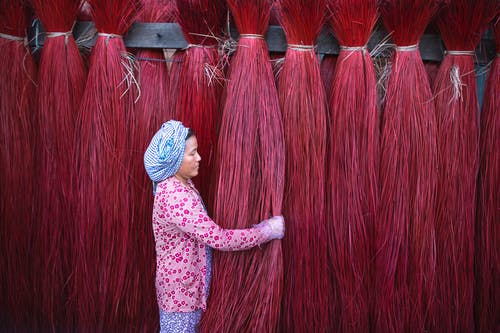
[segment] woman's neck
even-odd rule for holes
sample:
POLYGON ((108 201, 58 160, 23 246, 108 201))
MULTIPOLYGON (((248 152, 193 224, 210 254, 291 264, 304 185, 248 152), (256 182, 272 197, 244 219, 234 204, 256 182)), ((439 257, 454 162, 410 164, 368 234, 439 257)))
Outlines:
POLYGON ((185 186, 190 187, 189 183, 188 183, 187 179, 177 174, 173 175, 185 185, 185 186))

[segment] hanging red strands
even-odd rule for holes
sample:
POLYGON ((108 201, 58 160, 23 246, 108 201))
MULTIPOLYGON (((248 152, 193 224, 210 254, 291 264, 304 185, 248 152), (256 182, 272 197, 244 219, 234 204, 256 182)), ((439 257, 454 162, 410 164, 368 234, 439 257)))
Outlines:
MULTIPOLYGON (((177 49, 171 56, 170 70, 169 75, 169 89, 168 100, 169 114, 173 117, 175 117, 177 96, 178 88, 179 83, 181 74, 182 66, 185 50, 183 49, 177 49)), ((174 0, 174 8, 176 6, 174 0)), ((175 21, 175 17, 173 20, 175 21)))
POLYGON ((373 257, 374 226, 378 201, 379 128, 378 119, 376 76, 373 62, 366 46, 378 17, 376 0, 329 0, 330 22, 335 35, 341 45, 330 94, 329 106, 330 110, 330 170, 328 187, 330 219, 333 223, 329 230, 330 234, 329 247, 331 251, 332 265, 340 299, 339 314, 336 320, 340 332, 370 332, 371 303, 373 286, 371 277, 373 257))
MULTIPOLYGON (((171 60, 169 68, 170 68, 169 77, 169 91, 168 98, 169 114, 175 117, 176 109, 176 104, 178 88, 182 67, 183 58, 184 58, 185 49, 176 49, 170 57, 171 60)), ((173 3, 172 8, 172 21, 177 23, 177 7, 176 0, 172 0, 173 3)))
MULTIPOLYGON (((424 63, 425 68, 428 75, 428 77, 431 88, 433 87, 435 79, 439 70, 440 61, 429 60, 425 60, 424 63)), ((431 20, 425 31, 425 34, 430 34, 437 35, 439 34, 439 30, 434 20, 431 20)))
MULTIPOLYGON (((279 52, 273 51, 275 52, 269 52, 269 54, 271 61, 273 72, 275 78, 276 86, 279 87, 279 79, 281 72, 285 56, 285 52, 279 52)), ((279 13, 278 14, 277 2, 273 0, 271 7, 270 17, 269 22, 269 26, 279 26, 280 24, 278 17, 279 13)))
POLYGON ((32 250, 33 211, 34 155, 34 142, 32 133, 35 128, 33 115, 36 73, 36 69, 27 44, 26 32, 27 28, 27 12, 24 1, 10 0, 0 0, 0 71, 2 79, 0 81, 0 253, 0 328, 1 332, 35 331, 33 298, 32 250))
MULTIPOLYGON (((181 62, 173 64, 181 67, 179 75, 176 98, 173 102, 174 117, 180 120, 188 127, 192 128, 196 134, 198 141, 198 150, 202 158, 203 166, 194 181, 203 198, 207 199, 211 197, 208 192, 213 191, 211 183, 215 156, 215 148, 217 140, 217 127, 220 117, 219 113, 222 90, 224 83, 221 61, 218 48, 226 16, 226 6, 224 0, 176 0, 176 20, 181 28, 188 45, 183 54, 181 62)), ((207 209, 211 210, 211 203, 206 202, 207 209)))
POLYGON ((379 207, 375 227, 376 242, 375 255, 375 296, 374 327, 377 332, 421 332, 429 329, 429 308, 433 299, 433 286, 435 270, 435 243, 434 216, 436 175, 436 129, 435 112, 430 88, 424 66, 418 50, 417 45, 430 19, 437 9, 438 3, 433 0, 379 0, 379 10, 387 31, 392 32, 392 39, 397 46, 391 60, 392 67, 387 87, 382 123, 380 175, 379 182, 380 190, 379 207))
POLYGON ((320 65, 320 71, 327 98, 327 101, 330 100, 331 92, 335 71, 337 60, 337 55, 325 54, 322 59, 320 65))
MULTIPOLYGON (((492 27, 495 34, 497 55, 490 67, 481 116, 480 153, 480 163, 478 189, 478 208, 476 224, 476 236, 475 240, 476 248, 475 256, 476 274, 476 293, 475 297, 476 301, 475 309, 476 319, 476 327, 479 332, 493 332, 500 327, 500 315, 497 311, 500 307, 500 288, 498 280, 500 273, 500 257, 498 240, 500 239, 500 231, 498 223, 500 219, 500 213, 498 209, 500 205, 500 195, 498 191, 500 187, 500 153, 497 146, 500 141, 500 16, 497 16, 496 20, 492 27)), ((496 12, 500 14, 500 7, 496 12)))
MULTIPOLYGON (((240 36, 237 49, 232 59, 228 81, 227 92, 220 128, 217 155, 217 182, 214 208, 215 220, 224 228, 246 228, 265 218, 281 214, 284 176, 284 149, 282 125, 278 97, 266 44, 263 35, 267 29, 271 3, 266 0, 245 1, 229 0, 228 5, 234 17, 240 36)), ((234 253, 215 252, 210 295, 207 308, 200 323, 200 332, 274 332, 278 327, 283 275, 281 241, 272 241, 260 248, 234 253)))
MULTIPOLYGON (((131 115, 131 142, 134 146, 132 151, 133 175, 132 187, 134 192, 135 219, 140 222, 133 224, 134 228, 131 234, 134 239, 133 244, 135 244, 134 254, 136 264, 135 269, 142 274, 141 290, 143 302, 138 315, 146 322, 150 322, 152 331, 159 331, 159 320, 155 289, 155 268, 156 260, 152 227, 150 221, 154 198, 152 191, 151 182, 144 171, 143 160, 143 154, 146 149, 150 139, 165 120, 172 118, 168 104, 169 80, 168 66, 162 49, 140 49, 135 56, 137 72, 140 90, 140 95, 135 105, 136 109, 131 115)), ((173 16, 174 0, 142 0, 143 8, 139 20, 143 22, 169 22, 173 16)))
POLYGON ((474 298, 474 229, 476 197, 476 186, 479 164, 479 111, 474 68, 474 50, 487 26, 495 14, 497 0, 454 0, 447 3, 435 20, 448 51, 441 65, 435 82, 434 89, 438 131, 438 171, 436 235, 437 244, 436 307, 434 332, 451 332, 455 331, 474 332, 473 308, 474 298))
POLYGON ((428 78, 430 86, 432 87, 436 78, 437 74, 439 70, 439 62, 431 61, 425 61, 424 64, 428 78))
POLYGON ((76 305, 76 323, 78 331, 105 332, 128 331, 145 331, 157 326, 157 322, 148 322, 141 316, 144 300, 142 295, 143 283, 150 283, 150 277, 135 270, 135 264, 131 259, 137 246, 130 232, 136 228, 133 223, 145 223, 134 218, 134 192, 130 189, 132 172, 130 153, 134 146, 131 140, 131 116, 135 94, 133 68, 127 56, 122 36, 129 28, 138 12, 139 4, 136 0, 93 0, 89 4, 94 22, 99 33, 90 60, 90 70, 78 118, 78 125, 75 138, 77 171, 74 180, 78 190, 77 195, 78 208, 76 214, 78 232, 76 241, 74 301, 76 305))
POLYGON ((327 243, 327 215, 325 211, 325 193, 327 122, 327 101, 320 74, 319 61, 315 52, 314 45, 323 23, 326 9, 325 0, 279 0, 275 2, 278 17, 285 32, 288 46, 278 83, 278 91, 283 118, 286 158, 283 214, 287 224, 287 236, 283 241, 284 265, 284 283, 281 322, 281 329, 285 332, 298 331, 326 332, 331 330, 333 324, 331 307, 334 303, 332 285, 328 278, 327 243))
POLYGON ((87 1, 82 1, 79 14, 78 15, 78 21, 92 21, 92 19, 90 11, 90 6, 87 1))
POLYGON ((74 206, 72 199, 71 172, 73 168, 74 145, 72 139, 75 134, 75 126, 78 108, 84 91, 86 76, 86 68, 72 34, 72 29, 80 7, 80 0, 60 0, 56 1, 32 0, 32 4, 46 31, 44 45, 41 52, 39 68, 37 123, 37 161, 38 171, 37 180, 38 188, 35 192, 38 202, 35 246, 37 254, 34 258, 38 291, 34 296, 41 325, 39 329, 43 331, 58 330, 67 331, 72 330, 72 310, 66 306, 68 295, 70 291, 73 266, 72 257, 76 229, 73 222, 74 206))

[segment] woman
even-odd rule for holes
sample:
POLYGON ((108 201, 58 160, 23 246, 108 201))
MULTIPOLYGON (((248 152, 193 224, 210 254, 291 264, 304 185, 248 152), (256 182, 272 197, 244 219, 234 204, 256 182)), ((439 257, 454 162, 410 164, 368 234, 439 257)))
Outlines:
POLYGON ((154 136, 144 156, 145 169, 153 182, 155 197, 153 211, 153 225, 156 247, 157 266, 156 275, 156 285, 157 299, 160 311, 160 322, 161 332, 195 332, 202 313, 205 309, 211 270, 211 248, 226 251, 235 251, 248 249, 274 239, 281 239, 284 234, 284 225, 283 218, 279 216, 263 221, 252 228, 236 230, 222 229, 208 217, 201 198, 190 179, 197 175, 201 158, 197 150, 197 141, 192 131, 184 126, 178 121, 171 120, 163 124, 154 136))

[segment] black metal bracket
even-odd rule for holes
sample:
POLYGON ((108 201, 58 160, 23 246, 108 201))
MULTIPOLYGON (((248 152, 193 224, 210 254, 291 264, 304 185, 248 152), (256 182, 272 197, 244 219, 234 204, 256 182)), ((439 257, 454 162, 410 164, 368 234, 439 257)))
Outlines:
MULTIPOLYGON (((131 28, 124 37, 125 45, 129 48, 146 48, 179 49, 185 48, 187 44, 180 27, 177 23, 134 23, 131 28)), ((439 35, 435 34, 424 34, 419 44, 420 52, 423 60, 440 62, 443 58, 445 47, 439 35)), ((496 55, 494 35, 489 29, 484 35, 476 50, 475 62, 480 65, 489 63, 496 55)), ((80 45, 90 49, 95 43, 97 33, 93 22, 84 21, 75 23, 73 34, 80 45)), ((265 37, 270 52, 286 52, 287 46, 286 38, 283 29, 279 26, 270 26, 265 37)), ((338 54, 340 50, 338 42, 330 31, 324 28, 317 40, 317 52, 321 55, 327 54, 334 55, 338 54)), ((35 20, 29 34, 30 46, 35 49, 43 47, 45 35, 43 27, 39 20, 35 20)), ((388 33, 378 26, 371 37, 367 46, 371 50, 388 38, 388 33)), ((231 28, 231 37, 237 40, 238 36, 236 29, 231 28)))

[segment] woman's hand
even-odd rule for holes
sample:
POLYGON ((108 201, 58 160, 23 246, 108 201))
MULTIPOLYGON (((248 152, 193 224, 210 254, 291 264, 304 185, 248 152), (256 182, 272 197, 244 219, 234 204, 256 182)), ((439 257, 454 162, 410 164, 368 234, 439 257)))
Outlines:
POLYGON ((260 228, 268 237, 269 240, 276 239, 282 239, 284 236, 285 227, 284 224, 284 220, 283 216, 275 216, 269 219, 265 220, 264 220, 255 226, 256 228, 260 228))

